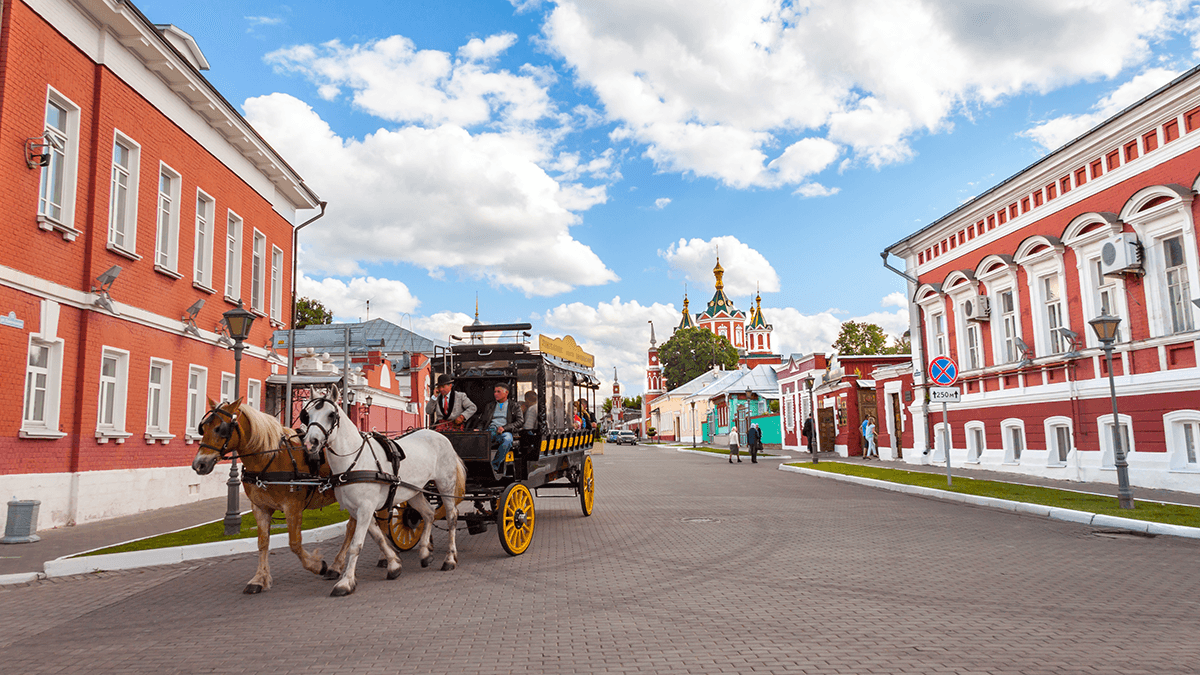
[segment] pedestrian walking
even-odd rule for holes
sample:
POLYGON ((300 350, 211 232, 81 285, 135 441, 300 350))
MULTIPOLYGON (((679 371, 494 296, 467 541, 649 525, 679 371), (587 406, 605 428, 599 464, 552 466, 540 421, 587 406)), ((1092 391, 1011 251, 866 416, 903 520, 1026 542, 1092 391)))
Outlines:
POLYGON ((864 418, 860 425, 860 435, 862 446, 861 458, 865 459, 869 459, 868 452, 867 429, 869 421, 869 418, 864 418))
POLYGON ((865 424, 865 436, 867 444, 866 458, 870 458, 879 459, 876 443, 876 427, 873 417, 868 417, 865 424))
POLYGON ((739 451, 739 436, 736 428, 731 428, 729 435, 729 449, 730 447, 729 463, 733 463, 735 457, 737 457, 737 462, 741 463, 739 451))
POLYGON ((762 448, 761 439, 761 430, 756 423, 752 423, 748 430, 748 442, 750 453, 752 463, 757 463, 757 457, 762 448))
POLYGON ((808 449, 811 455, 816 453, 816 444, 814 424, 811 413, 805 420, 802 430, 802 434, 805 436, 808 449))

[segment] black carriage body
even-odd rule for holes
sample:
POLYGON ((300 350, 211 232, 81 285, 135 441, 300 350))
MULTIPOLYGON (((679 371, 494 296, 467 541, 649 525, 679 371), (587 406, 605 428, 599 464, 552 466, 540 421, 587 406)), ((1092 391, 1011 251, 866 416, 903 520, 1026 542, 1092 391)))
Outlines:
POLYGON ((516 480, 534 489, 561 478, 573 478, 593 444, 594 429, 574 429, 573 403, 581 398, 588 401, 588 410, 593 410, 598 382, 590 368, 532 350, 520 343, 455 345, 434 360, 434 377, 444 373, 454 376, 454 389, 470 397, 477 407, 476 417, 468 422, 468 426, 480 430, 445 433, 468 469, 468 492, 475 496, 491 496, 516 480), (538 397, 535 428, 521 430, 514 435, 513 461, 510 465, 510 474, 497 479, 492 472, 490 462, 495 451, 481 413, 494 398, 493 391, 497 383, 509 386, 511 404, 522 405, 526 391, 534 391, 538 397))

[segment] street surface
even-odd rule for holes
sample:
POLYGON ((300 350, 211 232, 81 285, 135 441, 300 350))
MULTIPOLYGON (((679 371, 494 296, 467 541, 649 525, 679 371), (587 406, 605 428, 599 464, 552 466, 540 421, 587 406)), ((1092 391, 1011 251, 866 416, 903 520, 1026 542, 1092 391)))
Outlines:
POLYGON ((363 551, 357 593, 345 599, 327 597, 332 583, 302 571, 290 551, 271 555, 274 588, 256 597, 240 593, 256 564, 252 554, 196 564, 51 580, 0 590, 0 667, 6 673, 680 673, 1148 673, 1196 673, 1200 668, 1200 542, 1169 537, 1144 538, 1102 533, 1084 526, 904 495, 776 470, 777 459, 731 466, 722 458, 684 454, 665 447, 608 447, 594 458, 597 490, 594 516, 582 518, 577 499, 538 499, 535 536, 527 553, 514 559, 503 552, 495 533, 459 537, 460 563, 456 572, 440 572, 446 534, 437 533, 434 566, 422 570, 413 551, 403 554, 404 574, 386 582, 372 542, 363 551))

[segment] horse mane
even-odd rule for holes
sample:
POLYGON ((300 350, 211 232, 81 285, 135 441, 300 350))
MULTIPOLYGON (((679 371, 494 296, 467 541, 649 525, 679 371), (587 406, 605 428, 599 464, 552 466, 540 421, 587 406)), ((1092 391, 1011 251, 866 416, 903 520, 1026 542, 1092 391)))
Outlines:
POLYGON ((280 450, 280 438, 293 439, 296 435, 295 430, 285 427, 274 417, 261 412, 243 403, 239 411, 249 422, 249 433, 243 440, 243 449, 249 453, 263 453, 280 450))

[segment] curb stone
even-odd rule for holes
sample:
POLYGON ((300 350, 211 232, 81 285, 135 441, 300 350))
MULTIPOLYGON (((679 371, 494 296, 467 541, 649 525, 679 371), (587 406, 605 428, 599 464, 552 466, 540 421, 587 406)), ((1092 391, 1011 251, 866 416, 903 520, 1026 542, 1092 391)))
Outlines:
MULTIPOLYGON (((0 577, 0 584, 11 583, 23 583, 40 578, 68 576, 103 571, 120 570, 179 563, 203 559, 257 551, 257 537, 226 541, 141 551, 136 551, 81 557, 66 556, 44 563, 44 573, 32 573, 0 577), (9 581, 9 577, 25 577, 18 581, 9 581)), ((302 544, 310 544, 344 536, 346 521, 303 531, 302 544)), ((268 549, 273 550, 289 547, 287 532, 271 535, 268 549)))
POLYGON ((828 478, 898 492, 917 495, 1028 514, 1098 527, 1110 527, 1151 534, 1161 534, 1189 538, 1200 539, 1200 527, 1194 527, 1138 520, 1103 514, 1099 514, 989 497, 959 493, 868 478, 834 473, 781 464, 778 469, 817 477, 828 478))
MULTIPOLYGON (((690 448, 676 448, 677 452, 707 456, 724 458, 728 457, 728 452, 716 453, 698 450, 694 450, 690 448)), ((793 457, 786 455, 760 455, 760 460, 789 460, 793 457)))

